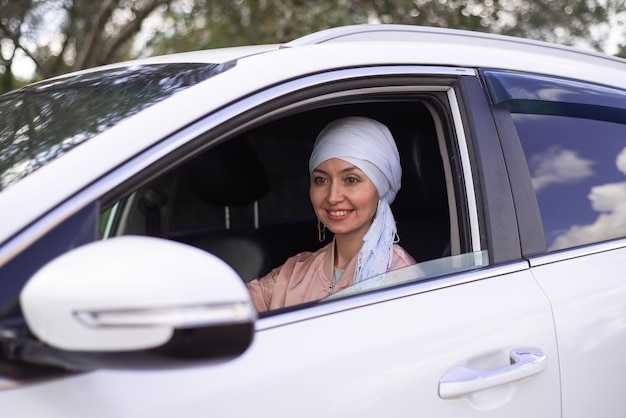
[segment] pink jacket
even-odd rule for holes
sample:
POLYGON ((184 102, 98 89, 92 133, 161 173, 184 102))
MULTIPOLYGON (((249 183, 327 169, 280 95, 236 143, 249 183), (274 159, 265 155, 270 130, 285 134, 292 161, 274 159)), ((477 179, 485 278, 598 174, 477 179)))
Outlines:
MULTIPOLYGON (((264 277, 253 280, 247 285, 256 309, 260 312, 290 306, 321 299, 329 294, 329 289, 334 269, 334 241, 315 252, 303 252, 291 257, 281 266, 274 269, 264 277)), ((388 270, 389 271, 415 264, 415 260, 399 245, 394 244, 393 250, 392 263, 388 270)), ((358 254, 351 261, 331 291, 335 292, 351 285, 354 275, 358 254)))

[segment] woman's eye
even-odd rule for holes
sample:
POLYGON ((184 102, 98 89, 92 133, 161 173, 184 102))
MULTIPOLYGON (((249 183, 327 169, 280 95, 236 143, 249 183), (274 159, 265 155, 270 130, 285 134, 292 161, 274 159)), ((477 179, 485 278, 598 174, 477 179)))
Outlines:
POLYGON ((313 179, 314 183, 320 185, 325 183, 326 181, 326 179, 322 177, 316 177, 313 179))
POLYGON ((349 177, 346 179, 346 183, 349 184, 354 184, 358 183, 358 179, 354 177, 349 177))

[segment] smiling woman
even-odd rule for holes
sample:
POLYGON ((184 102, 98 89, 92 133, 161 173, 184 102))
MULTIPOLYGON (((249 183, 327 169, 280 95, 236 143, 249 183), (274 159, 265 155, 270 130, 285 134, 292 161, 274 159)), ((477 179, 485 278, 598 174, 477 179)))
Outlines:
POLYGON ((322 242, 327 227, 334 235, 333 241, 314 253, 304 252, 288 259, 285 264, 273 270, 266 276, 248 284, 256 309, 260 312, 317 300, 370 277, 413 264, 415 260, 395 242, 397 238, 396 224, 390 206, 400 188, 401 178, 401 166, 397 147, 390 131, 385 125, 372 119, 363 117, 348 117, 333 121, 320 132, 314 145, 309 162, 310 180, 310 198, 318 220, 318 231, 322 242))

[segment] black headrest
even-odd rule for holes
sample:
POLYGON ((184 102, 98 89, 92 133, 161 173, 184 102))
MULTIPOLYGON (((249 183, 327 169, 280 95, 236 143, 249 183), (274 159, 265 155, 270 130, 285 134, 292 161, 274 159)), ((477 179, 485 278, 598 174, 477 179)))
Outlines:
POLYGON ((258 200, 267 195, 270 189, 268 178, 262 165, 251 145, 245 140, 234 140, 223 143, 199 156, 187 164, 183 169, 183 177, 200 200, 209 204, 223 206, 234 206, 248 204, 258 200))
POLYGON ((395 218, 399 220, 427 217, 442 213, 447 213, 447 191, 442 161, 434 125, 423 123, 417 129, 409 124, 394 126, 394 136, 397 141, 403 171, 402 176, 402 187, 392 205, 395 218))

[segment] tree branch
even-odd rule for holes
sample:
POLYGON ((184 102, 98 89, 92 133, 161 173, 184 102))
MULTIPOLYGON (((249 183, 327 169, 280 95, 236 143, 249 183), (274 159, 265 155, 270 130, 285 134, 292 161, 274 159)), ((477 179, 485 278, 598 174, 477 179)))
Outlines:
POLYGON ((76 41, 75 40, 76 30, 76 21, 78 14, 76 4, 73 0, 70 6, 66 10, 68 21, 66 29, 63 32, 64 40, 59 54, 56 56, 54 61, 49 67, 52 73, 56 74, 60 73, 62 69, 62 65, 65 64, 64 57, 66 51, 72 40, 76 41))
POLYGON ((44 78, 48 78, 52 75, 36 58, 25 46, 20 43, 21 32, 15 33, 11 32, 0 20, 0 31, 6 34, 9 39, 13 42, 14 48, 13 57, 18 49, 23 51, 28 58, 30 58, 35 65, 38 71, 44 78))
POLYGON ((75 69, 83 69, 88 67, 92 63, 94 54, 95 54, 97 45, 102 42, 102 35, 105 25, 112 15, 120 0, 105 0, 99 12, 94 26, 88 35, 85 43, 82 47, 76 59, 75 69))
POLYGON ((168 5, 173 0, 152 0, 150 3, 140 10, 133 10, 135 17, 116 37, 112 38, 108 44, 105 47, 102 54, 102 58, 100 64, 110 63, 112 61, 115 54, 119 50, 122 45, 139 32, 144 20, 158 7, 162 5, 168 5))

